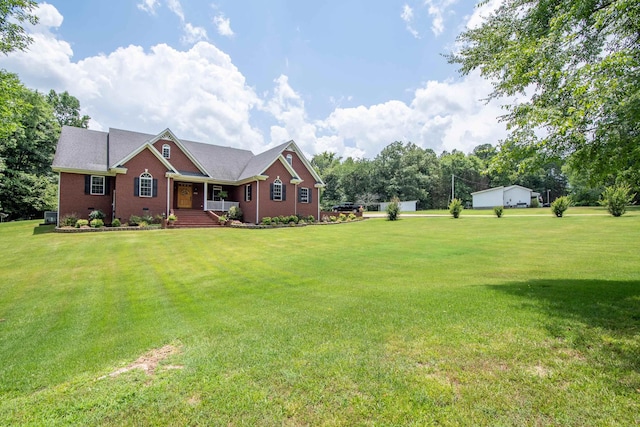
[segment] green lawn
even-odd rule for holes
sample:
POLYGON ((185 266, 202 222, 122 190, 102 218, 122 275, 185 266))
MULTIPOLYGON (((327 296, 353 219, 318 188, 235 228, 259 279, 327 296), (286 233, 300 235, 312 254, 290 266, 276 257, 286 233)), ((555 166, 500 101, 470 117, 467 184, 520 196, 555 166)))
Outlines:
POLYGON ((57 234, 32 222, 0 223, 0 425, 420 425, 640 425, 640 210, 621 217, 578 215, 556 218, 549 215, 491 217, 431 218, 371 219, 353 224, 260 230, 229 229, 57 234), (152 350, 168 345, 177 349, 150 374, 137 370, 109 376, 152 350))

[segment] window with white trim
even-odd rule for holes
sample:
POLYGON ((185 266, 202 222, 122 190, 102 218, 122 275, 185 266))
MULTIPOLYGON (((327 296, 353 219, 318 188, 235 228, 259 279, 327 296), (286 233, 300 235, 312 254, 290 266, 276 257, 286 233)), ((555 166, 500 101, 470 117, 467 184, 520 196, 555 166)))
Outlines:
POLYGON ((273 183, 273 198, 271 198, 275 201, 282 201, 282 182, 278 177, 273 183))
POLYGON ((245 201, 247 202, 251 201, 252 197, 252 184, 246 184, 245 187, 245 201))
POLYGON ((92 175, 91 177, 90 194, 93 195, 104 195, 105 193, 105 177, 103 176, 96 176, 92 175))
POLYGON ((293 158, 291 154, 287 154, 286 156, 286 160, 290 166, 292 166, 292 162, 293 158))
POLYGON ((303 187, 301 188, 300 189, 300 202, 303 203, 308 203, 310 202, 309 197, 309 188, 305 188, 303 187))
POLYGON ((170 145, 166 144, 165 143, 162 147, 162 156, 167 159, 170 159, 170 155, 171 149, 170 145))
POLYGON ((153 197, 153 179, 152 175, 147 172, 145 172, 140 175, 139 184, 139 197, 153 197))

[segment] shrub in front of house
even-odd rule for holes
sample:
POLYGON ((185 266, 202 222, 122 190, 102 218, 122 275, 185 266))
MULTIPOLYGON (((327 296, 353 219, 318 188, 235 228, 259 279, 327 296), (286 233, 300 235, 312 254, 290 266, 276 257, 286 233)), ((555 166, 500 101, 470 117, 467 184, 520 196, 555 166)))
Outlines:
POLYGON ((463 208, 462 201, 458 199, 454 198, 449 205, 449 210, 453 217, 454 218, 459 218, 460 214, 461 213, 463 208))
POLYGON ((233 206, 229 208, 228 214, 228 218, 232 220, 242 221, 243 219, 243 214, 242 209, 236 206, 233 206))
POLYGON ((148 224, 153 224, 154 222, 154 218, 152 215, 148 214, 147 214, 140 217, 141 218, 141 222, 144 222, 148 224))
POLYGON ((309 215, 306 219, 307 222, 310 223, 314 223, 315 221, 315 217, 313 215, 309 215))
POLYGON ((347 218, 348 221, 353 221, 357 219, 357 217, 354 213, 350 213, 347 218))
POLYGON ((104 223, 102 219, 96 218, 94 219, 92 219, 89 223, 92 228, 100 228, 104 226, 104 223))
POLYGON ((131 215, 129 218, 128 223, 129 226, 139 226, 142 221, 142 218, 139 216, 135 215, 131 215))
POLYGON ((261 221, 261 224, 266 225, 271 225, 272 221, 271 217, 263 217, 261 221))
POLYGON ((162 224, 164 220, 164 215, 160 214, 156 214, 153 218, 153 223, 156 224, 162 224))
POLYGON ((625 183, 620 185, 610 186, 605 188, 602 194, 601 200, 599 202, 601 205, 606 206, 609 213, 615 217, 620 217, 626 212, 626 208, 633 200, 636 194, 631 194, 631 187, 625 183))
POLYGON ((388 205, 386 209, 387 217, 389 221, 394 221, 398 219, 400 212, 400 202, 398 198, 397 197, 393 197, 391 201, 388 205))
POLYGON ((331 222, 335 222, 337 221, 337 217, 333 215, 329 216, 329 221, 331 222))
POLYGON ((78 219, 75 226, 76 228, 80 228, 84 226, 88 226, 89 224, 89 220, 85 219, 78 219))
POLYGON ((76 224, 78 220, 79 219, 77 214, 75 213, 71 213, 73 214, 68 214, 63 216, 60 220, 60 226, 65 227, 76 227, 76 224))
POLYGON ((503 206, 495 206, 493 209, 495 215, 499 218, 501 218, 503 214, 504 209, 503 206))
POLYGON ((298 216, 296 215, 292 215, 288 217, 288 223, 290 223, 297 224, 299 220, 298 216))
POLYGON ((530 207, 533 208, 539 208, 539 201, 537 197, 531 199, 530 207))
POLYGON ((93 210, 93 211, 89 213, 89 221, 96 219, 104 220, 105 216, 104 212, 98 209, 99 210, 93 210))
POLYGON ((340 213, 338 216, 338 222, 345 222, 347 218, 345 214, 344 213, 340 213))
POLYGON ((559 197, 551 203, 551 209, 553 213, 556 217, 562 217, 565 211, 569 208, 571 204, 571 200, 567 195, 559 197))
POLYGON ((114 227, 120 227, 121 225, 121 221, 117 218, 116 218, 112 221, 111 226, 114 227))

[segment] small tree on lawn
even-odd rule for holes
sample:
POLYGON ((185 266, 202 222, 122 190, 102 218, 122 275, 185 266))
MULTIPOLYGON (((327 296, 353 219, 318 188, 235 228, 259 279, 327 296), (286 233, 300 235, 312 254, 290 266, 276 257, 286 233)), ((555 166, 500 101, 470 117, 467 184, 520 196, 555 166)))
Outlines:
POLYGON ((558 217, 562 217, 564 213, 569 207, 571 205, 571 201, 569 197, 565 196, 561 196, 552 202, 551 207, 552 212, 558 217))
POLYGON ((393 197, 391 201, 388 205, 386 209, 388 220, 393 221, 397 220, 399 216, 400 210, 400 201, 397 197, 393 197))
POLYGON ((622 216, 626 211, 626 207, 631 203, 635 196, 635 194, 631 194, 631 187, 626 184, 617 185, 606 187, 603 192, 600 204, 607 207, 608 212, 613 216, 616 217, 622 216))
POLYGON ((454 218, 459 218, 461 212, 463 208, 462 201, 459 199, 453 198, 449 205, 449 210, 453 217, 454 218))

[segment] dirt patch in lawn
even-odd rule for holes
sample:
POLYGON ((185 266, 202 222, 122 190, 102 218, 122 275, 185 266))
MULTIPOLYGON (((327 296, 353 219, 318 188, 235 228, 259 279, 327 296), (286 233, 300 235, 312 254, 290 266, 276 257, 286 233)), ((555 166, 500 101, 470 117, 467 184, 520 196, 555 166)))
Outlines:
MULTIPOLYGON (((98 378, 103 379, 109 377, 116 377, 126 372, 136 369, 141 369, 149 376, 153 376, 158 367, 159 363, 171 355, 179 353, 179 348, 172 345, 165 345, 163 347, 149 351, 127 366, 116 370, 105 376, 98 378)), ((184 367, 180 365, 163 365, 162 368, 167 369, 181 369, 184 367)))

